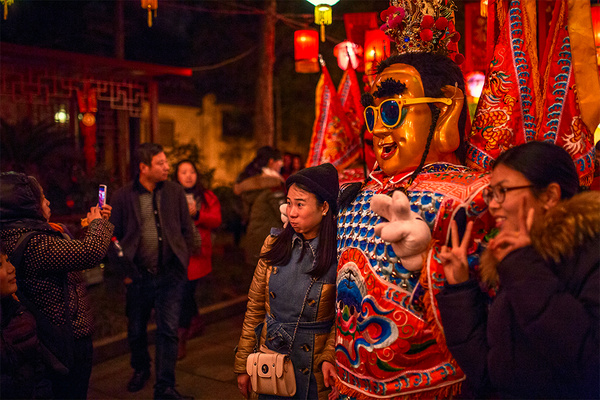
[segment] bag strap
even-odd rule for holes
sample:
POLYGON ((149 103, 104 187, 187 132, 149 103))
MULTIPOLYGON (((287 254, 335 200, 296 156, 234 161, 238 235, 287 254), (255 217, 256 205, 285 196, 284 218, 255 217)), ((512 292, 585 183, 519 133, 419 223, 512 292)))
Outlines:
POLYGON ((288 350, 288 355, 291 354, 293 344, 295 340, 300 321, 301 318, 306 305, 308 296, 313 285, 316 281, 317 279, 313 277, 311 280, 310 284, 305 295, 300 313, 297 321, 292 340, 290 343, 288 350))
MULTIPOLYGON (((11 255, 8 259, 9 262, 15 266, 17 274, 22 275, 22 270, 21 265, 24 253, 31 238, 35 235, 41 233, 37 231, 30 231, 21 235, 17 241, 14 249, 11 255)), ((34 315, 36 319, 41 318, 47 319, 43 313, 19 290, 17 295, 19 299, 34 315)), ((70 332, 72 332, 72 324, 70 318, 70 311, 68 306, 69 298, 67 283, 68 277, 63 282, 63 293, 65 304, 65 310, 64 317, 70 332)))
POLYGON ((11 255, 8 260, 16 267, 20 266, 21 264, 24 252, 30 240, 34 235, 39 232, 34 231, 30 231, 21 235, 17 241, 14 249, 11 255))

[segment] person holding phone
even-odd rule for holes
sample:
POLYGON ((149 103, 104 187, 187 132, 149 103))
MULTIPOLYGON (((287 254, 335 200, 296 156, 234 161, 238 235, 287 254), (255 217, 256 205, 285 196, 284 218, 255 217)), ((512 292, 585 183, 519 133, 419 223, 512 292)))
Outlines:
POLYGON ((205 189, 200 180, 197 168, 191 160, 182 160, 175 165, 173 179, 185 189, 189 212, 202 239, 201 254, 191 256, 187 270, 188 280, 185 285, 181 306, 181 315, 179 321, 179 336, 178 359, 183 359, 186 355, 186 346, 187 340, 200 333, 204 326, 204 322, 200 316, 194 295, 200 278, 206 277, 212 270, 212 245, 211 232, 222 223, 221 208, 218 198, 212 191, 205 189))
POLYGON ((54 324, 58 326, 70 324, 73 338, 73 363, 70 367, 68 375, 53 377, 52 382, 54 397, 62 399, 79 399, 86 398, 91 373, 93 349, 92 345, 93 317, 87 297, 85 286, 80 271, 97 266, 105 255, 111 241, 113 226, 108 220, 111 210, 107 204, 103 210, 93 206, 87 214, 88 227, 83 240, 74 240, 65 231, 63 226, 49 222, 51 214, 50 203, 46 198, 42 188, 36 179, 20 173, 9 172, 0 174, 0 237, 6 247, 6 252, 10 256, 21 236, 32 231, 36 232, 29 240, 22 254, 21 264, 17 266, 17 282, 20 292, 32 303, 54 324))

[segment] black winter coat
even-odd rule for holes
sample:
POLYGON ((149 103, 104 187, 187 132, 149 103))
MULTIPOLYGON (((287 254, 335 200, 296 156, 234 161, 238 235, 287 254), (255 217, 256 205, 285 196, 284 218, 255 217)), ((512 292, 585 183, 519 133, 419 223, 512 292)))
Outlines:
POLYGON ((532 231, 532 246, 519 249, 506 256, 497 266, 500 287, 488 311, 486 297, 475 280, 456 285, 447 285, 437 297, 448 347, 467 376, 467 381, 478 398, 488 396, 492 393, 507 398, 600 398, 600 346, 599 342, 600 286, 600 193, 577 196, 551 210, 545 218, 544 225, 532 231))
POLYGON ((1 316, 0 325, 0 352, 1 356, 0 371, 0 398, 5 399, 21 398, 25 399, 42 398, 52 398, 52 389, 50 381, 47 377, 47 369, 41 358, 41 349, 36 330, 36 322, 33 315, 22 305, 12 297, 2 298, 0 312, 1 316))
MULTIPOLYGON (((180 273, 185 274, 191 254, 198 254, 201 250, 201 238, 191 219, 183 187, 177 183, 169 181, 165 181, 157 184, 155 191, 157 196, 159 215, 162 226, 162 235, 179 262, 180 273)), ((134 260, 141 238, 141 216, 139 196, 141 185, 138 178, 133 182, 116 191, 111 200, 111 204, 113 208, 110 220, 115 226, 114 234, 121 244, 127 262, 125 274, 134 279, 140 276, 138 269, 134 265, 134 260)))

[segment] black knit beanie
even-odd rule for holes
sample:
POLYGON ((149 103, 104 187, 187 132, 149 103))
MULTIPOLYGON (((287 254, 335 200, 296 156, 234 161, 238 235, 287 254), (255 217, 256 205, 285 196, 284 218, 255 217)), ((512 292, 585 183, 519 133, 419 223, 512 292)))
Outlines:
POLYGON ((338 172, 330 162, 322 165, 303 169, 288 177, 286 184, 288 191, 292 184, 297 183, 302 185, 309 189, 309 191, 317 194, 328 203, 334 214, 337 214, 337 202, 339 190, 338 172))

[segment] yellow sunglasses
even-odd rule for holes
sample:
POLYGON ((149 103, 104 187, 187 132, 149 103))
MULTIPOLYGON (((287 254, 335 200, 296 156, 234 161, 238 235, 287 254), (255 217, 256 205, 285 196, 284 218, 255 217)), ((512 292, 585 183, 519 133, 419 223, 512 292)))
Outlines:
POLYGON ((411 98, 389 99, 384 101, 378 106, 367 106, 364 111, 364 116, 367 128, 371 132, 373 131, 376 120, 377 113, 381 114, 381 120, 383 125, 388 128, 394 128, 400 121, 402 108, 406 105, 433 103, 442 103, 446 105, 452 104, 452 99, 444 97, 445 98, 438 98, 423 97, 419 98, 411 98))

